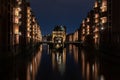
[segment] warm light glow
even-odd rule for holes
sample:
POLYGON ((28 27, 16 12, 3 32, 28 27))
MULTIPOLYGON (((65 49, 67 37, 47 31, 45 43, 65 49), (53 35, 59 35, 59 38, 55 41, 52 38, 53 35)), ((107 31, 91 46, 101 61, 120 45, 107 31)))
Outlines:
POLYGON ((29 31, 27 34, 27 37, 31 38, 29 31))
POLYGON ((29 27, 28 26, 27 31, 31 31, 29 27))
POLYGON ((18 34, 19 32, 19 27, 18 26, 14 26, 14 34, 18 34))
POLYGON ((98 38, 98 34, 95 34, 95 38, 98 38))
POLYGON ((75 62, 78 63, 78 47, 74 46, 73 47, 73 53, 75 62))
POLYGON ((107 11, 107 6, 103 6, 102 8, 101 6, 101 11, 103 12, 107 11))
POLYGON ((88 31, 87 34, 88 35, 91 33, 88 31))
POLYGON ((17 9, 20 13, 21 9, 19 6, 17 9))
POLYGON ((98 7, 98 2, 96 1, 94 5, 95 8, 98 7))
POLYGON ((82 22, 84 25, 85 21, 85 20, 83 20, 82 22))
POLYGON ((91 19, 87 18, 87 22, 90 22, 90 20, 91 19))
POLYGON ((90 27, 91 26, 87 25, 87 29, 90 29, 90 27))
POLYGON ((99 30, 97 26, 94 31, 94 32, 98 32, 99 30))
POLYGON ((85 29, 83 29, 82 32, 82 34, 85 34, 85 29))
POLYGON ((100 80, 105 80, 104 76, 102 74, 100 77, 100 80))
POLYGON ((107 11, 107 1, 105 0, 103 0, 101 8, 102 13, 103 12, 107 11))
POLYGON ((102 17, 101 20, 102 23, 106 23, 107 21, 107 17, 102 17))
POLYGON ((32 63, 30 66, 30 72, 32 72, 33 68, 32 63))
POLYGON ((29 25, 31 21, 29 20, 31 19, 27 19, 27 22, 29 25))
POLYGON ((18 16, 19 14, 19 12, 17 8, 15 8, 15 15, 18 16))
POLYGON ((86 71, 87 79, 88 80, 90 80, 90 65, 88 61, 86 68, 87 67, 86 71))
POLYGON ((82 76, 84 79, 85 75, 85 55, 84 51, 81 51, 81 55, 82 67, 82 76))
POLYGON ((92 68, 92 72, 94 73, 95 68, 93 63, 92 68))
POLYGON ((82 24, 83 27, 85 27, 85 24, 82 24))
POLYGON ((103 0, 102 2, 102 6, 107 6, 107 0, 103 0))
POLYGON ((30 23, 27 23, 27 27, 30 27, 30 23))
POLYGON ((87 35, 91 34, 90 33, 90 27, 91 26, 87 25, 87 35))
POLYGON ((15 17, 15 21, 14 22, 18 24, 19 22, 19 18, 17 17, 15 17))
POLYGON ((95 23, 98 23, 99 21, 99 19, 95 19, 95 23))
POLYGON ((99 16, 98 12, 96 15, 95 13, 95 18, 98 18, 99 16))
POLYGON ((29 18, 30 16, 28 13, 27 17, 29 18))
POLYGON ((27 7, 27 12, 30 16, 31 12, 31 8, 29 7, 27 7))

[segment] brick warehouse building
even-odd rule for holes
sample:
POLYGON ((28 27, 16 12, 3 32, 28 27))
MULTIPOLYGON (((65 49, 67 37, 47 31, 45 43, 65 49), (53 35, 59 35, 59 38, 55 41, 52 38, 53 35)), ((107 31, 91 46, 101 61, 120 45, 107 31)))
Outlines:
POLYGON ((87 23, 88 25, 87 21, 88 15, 89 15, 90 18, 91 19, 89 23, 91 23, 90 26, 90 31, 93 38, 93 43, 95 48, 98 49, 103 49, 105 50, 110 48, 119 49, 120 45, 120 6, 119 8, 120 1, 112 0, 96 0, 94 5, 93 8, 92 13, 90 11, 87 16, 87 18, 85 18, 82 22, 80 26, 80 30, 79 35, 80 35, 79 39, 84 42, 85 41, 87 37, 86 36, 88 31, 87 30, 87 23), (91 14, 90 16, 89 13, 90 15, 90 12, 91 14))
POLYGON ((111 47, 114 48, 111 46, 118 47, 119 47, 120 43, 120 6, 119 8, 120 4, 119 6, 120 1, 112 0, 96 0, 95 3, 94 8, 95 14, 95 18, 97 17, 97 19, 95 19, 95 24, 94 27, 97 27, 98 31, 99 42, 98 40, 99 46, 97 47, 103 48, 107 48, 111 47))
POLYGON ((30 2, 25 0, 10 0, 4 1, 6 0, 0 0, 0 51, 3 51, 0 54, 0 55, 5 56, 7 55, 8 56, 16 55, 16 51, 20 51, 20 48, 24 46, 24 47, 30 45, 30 43, 34 43, 35 44, 40 41, 42 36, 41 33, 40 27, 30 7, 30 2), (9 54, 6 53, 9 52, 9 54), (34 17, 34 21, 33 19, 34 17))

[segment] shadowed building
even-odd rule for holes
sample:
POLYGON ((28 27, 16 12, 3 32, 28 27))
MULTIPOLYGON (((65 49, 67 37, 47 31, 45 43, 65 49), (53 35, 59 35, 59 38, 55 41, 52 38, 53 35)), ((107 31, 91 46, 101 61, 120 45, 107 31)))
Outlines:
POLYGON ((99 43, 98 47, 99 45, 99 48, 104 48, 102 49, 107 48, 108 48, 112 47, 113 49, 116 45, 116 47, 119 47, 120 45, 120 26, 119 28, 120 24, 120 1, 112 0, 96 0, 95 3, 94 7, 95 15, 94 13, 95 20, 94 31, 98 31, 98 35, 94 36, 94 39, 96 39, 96 37, 99 37, 99 40, 97 42, 99 43), (113 47, 111 46, 115 46, 114 47, 113 47))
POLYGON ((120 24, 120 6, 119 8, 120 1, 112 0, 95 0, 95 4, 94 5, 93 10, 92 10, 88 13, 87 18, 84 19, 81 24, 80 29, 79 35, 80 35, 79 37, 80 41, 84 42, 88 41, 90 41, 86 39, 87 35, 90 35, 92 37, 91 40, 93 39, 93 43, 95 48, 97 49, 101 49, 106 50, 110 48, 119 50, 120 46, 120 26, 119 28, 120 24))
POLYGON ((4 52, 6 53, 0 53, 0 55, 9 56, 16 55, 23 49, 21 48, 29 47, 30 44, 33 40, 34 42, 32 43, 37 44, 41 39, 42 41, 41 36, 42 38, 40 27, 36 19, 34 21, 33 18, 34 17, 36 16, 33 16, 33 13, 30 6, 29 0, 10 0, 4 1, 6 0, 0 0, 0 51, 4 52), (34 33, 34 35, 33 35, 32 33, 34 33), (32 37, 34 36, 34 38, 32 37), (8 51, 8 55, 7 53, 8 51))
MULTIPOLYGON (((6 0, 0 0, 0 51, 7 52, 7 51, 10 52, 11 50, 12 48, 13 50, 13 47, 18 45, 19 43, 19 37, 21 34, 21 32, 19 30, 20 24, 21 26, 19 19, 20 21, 21 15, 21 8, 20 6, 22 2, 20 1, 22 0, 10 0, 4 1, 6 0)), ((3 54, 1 52, 1 55, 6 55, 5 53, 3 54)), ((11 55, 10 53, 8 54, 11 55)))

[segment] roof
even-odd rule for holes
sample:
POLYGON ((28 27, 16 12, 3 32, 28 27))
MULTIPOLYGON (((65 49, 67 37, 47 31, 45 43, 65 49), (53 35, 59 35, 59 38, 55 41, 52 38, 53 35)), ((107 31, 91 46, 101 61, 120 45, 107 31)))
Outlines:
POLYGON ((56 26, 53 31, 65 31, 65 27, 63 26, 56 26))

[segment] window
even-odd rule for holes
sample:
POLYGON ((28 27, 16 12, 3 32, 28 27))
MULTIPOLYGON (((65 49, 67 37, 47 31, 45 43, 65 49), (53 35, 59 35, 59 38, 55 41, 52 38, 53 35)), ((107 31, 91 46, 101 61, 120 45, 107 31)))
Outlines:
POLYGON ((98 7, 98 2, 96 1, 94 5, 95 8, 98 7))
POLYGON ((103 12, 107 11, 107 1, 105 0, 103 0, 101 7, 101 11, 103 12))
POLYGON ((107 21, 107 17, 102 17, 101 20, 102 23, 106 23, 107 21))
POLYGON ((99 16, 98 12, 96 15, 95 13, 95 18, 98 18, 99 16))

